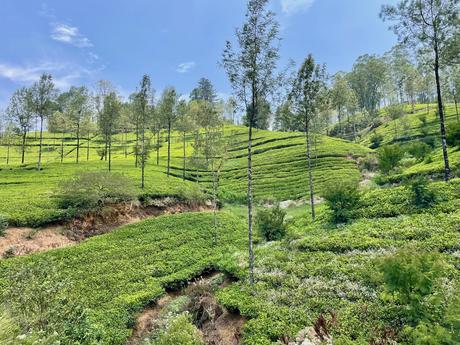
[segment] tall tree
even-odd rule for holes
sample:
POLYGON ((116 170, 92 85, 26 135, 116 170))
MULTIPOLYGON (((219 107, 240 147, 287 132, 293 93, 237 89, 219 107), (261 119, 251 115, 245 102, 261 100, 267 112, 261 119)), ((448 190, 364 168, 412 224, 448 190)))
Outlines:
POLYGON ((114 133, 116 124, 120 113, 121 108, 121 104, 116 93, 112 91, 104 99, 104 104, 98 120, 100 131, 103 135, 105 143, 107 150, 106 154, 108 158, 108 170, 111 171, 112 165, 112 137, 114 133))
POLYGON ((53 111, 54 107, 54 102, 56 95, 56 91, 52 80, 52 76, 48 74, 42 74, 39 81, 34 83, 31 89, 31 94, 29 103, 31 111, 33 111, 40 120, 40 130, 39 145, 38 162, 37 166, 38 170, 42 170, 42 157, 43 135, 43 128, 44 120, 48 118, 53 111))
POLYGON ((235 51, 231 42, 227 41, 223 54, 222 64, 227 73, 235 95, 247 111, 248 125, 248 195, 247 199, 248 207, 249 268, 250 276, 250 284, 254 285, 254 259, 252 231, 253 223, 252 157, 252 137, 253 127, 257 120, 259 113, 260 101, 266 99, 278 84, 275 71, 279 55, 279 25, 273 12, 267 9, 268 0, 249 0, 244 24, 241 28, 236 30, 236 37, 239 48, 235 51))
POLYGON ((176 91, 173 87, 169 87, 164 90, 161 98, 159 104, 159 111, 164 123, 167 130, 168 135, 167 142, 167 176, 170 176, 171 150, 171 132, 175 123, 177 116, 177 108, 178 96, 176 91))
MULTIPOLYGON (((93 95, 94 106, 96 110, 96 114, 98 121, 103 115, 102 113, 104 109, 104 105, 105 99, 110 93, 116 92, 114 87, 109 81, 105 80, 99 80, 96 85, 95 91, 93 95)), ((107 160, 108 144, 105 140, 105 146, 101 156, 101 160, 103 159, 107 160)))
POLYGON ((451 98, 455 105, 456 115, 457 121, 459 121, 459 113, 458 104, 460 101, 460 66, 455 65, 450 67, 446 70, 446 89, 451 98))
POLYGON ((25 88, 21 88, 14 92, 10 100, 10 102, 6 110, 6 114, 8 115, 9 119, 15 123, 21 135, 21 164, 24 164, 25 158, 26 136, 32 125, 33 114, 30 107, 30 99, 31 95, 30 90, 25 88))
MULTIPOLYGON (((350 87, 345 73, 341 72, 337 72, 333 77, 333 83, 331 91, 331 99, 333 107, 336 109, 338 118, 339 133, 343 134, 342 131, 342 122, 343 116, 345 112, 348 100, 351 96, 352 91, 350 87)), ((349 117, 347 117, 348 122, 349 124, 349 117)))
POLYGON ((295 115, 299 117, 303 123, 306 141, 306 154, 309 179, 311 214, 313 221, 315 220, 314 185, 312 172, 311 153, 311 128, 318 113, 321 93, 325 86, 326 73, 325 66, 316 65, 311 53, 305 60, 298 72, 297 78, 294 81, 292 90, 289 96, 295 115))
POLYGON ((211 103, 215 103, 217 98, 216 92, 213 85, 209 79, 205 78, 201 78, 198 83, 198 86, 191 91, 190 95, 190 99, 193 100, 203 100, 211 103))
POLYGON ((428 61, 434 71, 435 77, 441 138, 444 162, 444 178, 447 182, 450 177, 450 169, 446 141, 446 135, 443 102, 441 88, 441 84, 440 71, 443 66, 450 63, 455 59, 460 59, 458 55, 452 54, 452 46, 458 43, 460 35, 459 13, 460 9, 458 0, 400 0, 397 5, 385 5, 382 7, 381 16, 383 20, 389 20, 395 23, 391 27, 398 37, 401 42, 408 44, 423 51, 431 51, 433 57, 428 61))
POLYGON ((90 117, 90 112, 89 93, 86 87, 74 87, 72 86, 69 91, 62 94, 58 97, 58 102, 61 108, 61 111, 69 118, 71 126, 75 129, 76 137, 77 141, 76 152, 76 162, 79 163, 80 152, 81 130, 82 124, 86 118, 90 117))
POLYGON ((140 148, 141 181, 141 188, 144 189, 145 183, 145 168, 148 157, 148 155, 150 144, 146 137, 146 131, 149 126, 153 110, 153 97, 150 78, 148 75, 144 75, 141 81, 139 93, 137 95, 137 103, 139 107, 138 111, 139 117, 139 127, 141 147, 140 148))
POLYGON ((186 152, 186 135, 193 130, 194 126, 193 120, 190 114, 189 104, 184 100, 180 100, 177 107, 177 119, 175 129, 181 133, 182 137, 182 148, 183 154, 182 161, 183 159, 182 175, 182 179, 185 180, 186 176, 186 161, 187 157, 186 152))

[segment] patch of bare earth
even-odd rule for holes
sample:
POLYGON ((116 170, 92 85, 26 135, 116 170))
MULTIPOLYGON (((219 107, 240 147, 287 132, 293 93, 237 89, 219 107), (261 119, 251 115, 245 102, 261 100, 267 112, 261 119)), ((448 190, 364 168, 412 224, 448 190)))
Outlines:
POLYGON ((0 259, 3 257, 19 256, 68 246, 76 244, 87 238, 106 233, 111 231, 123 225, 134 223, 145 219, 162 215, 189 212, 198 212, 210 210, 210 206, 205 204, 189 203, 178 201, 172 198, 165 198, 156 200, 151 204, 146 206, 139 203, 125 203, 106 207, 101 211, 95 212, 91 212, 85 215, 60 224, 51 224, 39 229, 14 227, 8 228, 5 232, 5 236, 0 237, 0 259))
MULTIPOLYGON (((155 303, 146 307, 138 316, 131 336, 126 343, 126 345, 141 345, 156 328, 161 321, 161 317, 164 316, 163 310, 172 302, 180 296, 187 296, 191 299, 188 311, 198 317, 196 325, 200 332, 205 343, 209 345, 240 345, 241 330, 247 320, 239 314, 233 313, 218 304, 210 288, 210 282, 218 276, 223 274, 214 272, 197 279, 179 291, 173 291, 169 292, 155 303)), ((231 284, 231 279, 225 278, 218 288, 223 288, 231 284)))
POLYGON ((75 244, 77 242, 70 239, 62 233, 62 227, 54 226, 41 230, 37 230, 30 228, 10 228, 5 231, 5 235, 0 238, 0 255, 4 256, 7 255, 13 256, 20 255, 26 255, 31 253, 47 251, 48 250, 67 246, 75 244))

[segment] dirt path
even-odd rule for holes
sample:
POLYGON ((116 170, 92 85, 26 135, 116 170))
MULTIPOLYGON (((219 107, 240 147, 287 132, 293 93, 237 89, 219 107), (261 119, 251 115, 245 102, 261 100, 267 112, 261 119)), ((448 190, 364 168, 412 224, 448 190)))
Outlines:
MULTIPOLYGON (((128 340, 125 345, 141 345, 156 328, 165 309, 179 297, 193 295, 193 287, 205 284, 210 284, 211 281, 222 274, 217 272, 212 272, 192 282, 181 290, 168 292, 155 303, 146 307, 138 316, 131 336, 128 340)), ((213 345, 240 345, 240 339, 241 331, 246 321, 241 315, 230 312, 217 304, 214 296, 202 296, 200 299, 207 302, 206 307, 208 311, 211 305, 218 311, 216 319, 211 321, 209 320, 200 325, 199 329, 206 344, 213 345), (209 305, 210 299, 212 300, 209 305)), ((233 282, 226 277, 218 286, 219 289, 226 287, 233 282)))
POLYGON ((175 201, 171 198, 160 199, 153 205, 145 206, 137 204, 123 204, 111 206, 101 212, 88 214, 84 217, 76 218, 62 224, 53 224, 47 225, 40 229, 36 229, 24 227, 14 227, 8 228, 5 232, 5 236, 0 236, 0 259, 15 256, 20 256, 68 246, 77 244, 87 238, 107 233, 121 226, 138 222, 146 219, 168 214, 174 214, 188 212, 197 212, 208 211, 211 207, 201 204, 189 204, 182 202, 175 201))

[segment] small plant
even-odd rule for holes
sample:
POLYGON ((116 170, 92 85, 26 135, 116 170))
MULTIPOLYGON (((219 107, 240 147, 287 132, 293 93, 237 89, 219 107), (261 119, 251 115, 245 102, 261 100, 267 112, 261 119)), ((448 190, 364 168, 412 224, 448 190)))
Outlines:
POLYGON ((282 209, 277 204, 275 207, 264 209, 258 210, 256 218, 256 224, 259 231, 265 240, 270 241, 276 241, 281 239, 285 236, 287 229, 287 224, 285 223, 286 211, 282 209))
POLYGON ((408 153, 419 161, 423 161, 425 158, 432 150, 431 146, 424 142, 420 141, 416 141, 411 143, 404 147, 407 153, 408 153))
POLYGON ((14 246, 9 247, 2 255, 4 259, 6 259, 14 257, 16 254, 16 247, 14 246))
POLYGON ((0 236, 4 236, 6 230, 9 224, 7 219, 5 215, 0 214, 0 236))
POLYGON ((353 213, 358 206, 360 201, 360 194, 358 188, 358 183, 354 181, 337 181, 327 185, 323 194, 327 204, 333 213, 332 217, 333 223, 344 223, 353 218, 353 213))
POLYGON ((191 322, 190 316, 186 313, 184 313, 172 319, 166 329, 155 339, 154 344, 161 345, 204 345, 203 341, 198 330, 191 322))
POLYGON ((382 142, 383 142, 383 136, 379 134, 375 133, 374 134, 370 139, 371 143, 370 148, 375 149, 379 148, 380 147, 382 142))
POLYGON ((456 122, 456 123, 450 126, 447 131, 447 144, 450 146, 460 148, 460 122, 456 122))
POLYGON ((429 180, 425 177, 417 177, 413 179, 406 182, 407 187, 411 190, 411 198, 414 205, 419 208, 427 208, 433 206, 436 202, 436 195, 433 191, 428 188, 429 180))
POLYGON ((359 167, 361 171, 366 170, 364 171, 372 172, 376 171, 378 167, 378 162, 375 156, 373 155, 368 155, 358 160, 359 167))
POLYGON ((111 204, 135 199, 136 193, 131 180, 121 174, 105 172, 86 172, 77 175, 73 178, 60 184, 57 196, 59 206, 64 209, 71 209, 80 211, 84 211, 102 207, 107 204, 111 204))
POLYGON ((379 163, 379 167, 381 171, 385 174, 389 173, 396 168, 403 157, 404 153, 399 144, 395 144, 393 145, 386 145, 380 148, 377 155, 379 163))

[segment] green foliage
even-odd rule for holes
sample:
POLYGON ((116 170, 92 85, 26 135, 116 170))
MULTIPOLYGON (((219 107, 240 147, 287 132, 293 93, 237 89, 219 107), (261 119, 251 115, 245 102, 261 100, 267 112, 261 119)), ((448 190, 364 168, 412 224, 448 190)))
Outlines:
POLYGON ((422 141, 414 141, 404 146, 403 149, 413 157, 420 161, 424 160, 427 156, 427 155, 431 153, 432 149, 430 145, 422 141))
POLYGON ((373 149, 376 149, 380 147, 383 140, 383 136, 374 132, 373 136, 370 139, 370 143, 371 143, 369 147, 373 149))
POLYGON ((102 207, 106 205, 131 200, 135 198, 136 192, 130 179, 118 173, 100 172, 85 172, 77 175, 70 180, 61 182, 59 186, 59 190, 56 194, 59 207, 66 209, 71 209, 77 211, 86 211, 102 207))
POLYGON ((323 194, 327 204, 332 212, 332 219, 334 223, 341 223, 349 221, 353 217, 353 213, 358 206, 360 201, 360 194, 358 190, 358 184, 353 181, 336 181, 329 184, 323 194))
POLYGON ((441 308, 443 303, 441 296, 437 296, 440 288, 440 278, 446 275, 446 263, 439 254, 430 252, 424 252, 417 248, 403 248, 393 255, 384 258, 380 264, 380 269, 382 273, 382 280, 384 287, 383 299, 389 299, 401 305, 406 316, 410 322, 410 326, 416 326, 421 320, 431 320, 432 314, 438 312, 437 308, 441 308))
POLYGON ((166 329, 161 333, 153 344, 158 345, 203 345, 205 344, 200 335, 196 327, 191 323, 191 317, 187 314, 184 313, 172 319, 166 329))
POLYGON ((404 153, 400 146, 397 144, 392 145, 386 145, 382 147, 378 150, 377 155, 379 163, 379 168, 383 173, 387 174, 396 168, 403 157, 404 153))
POLYGON ((4 215, 0 214, 0 237, 4 235, 4 232, 5 230, 8 226, 8 221, 6 217, 4 215))
POLYGON ((447 130, 447 137, 446 137, 448 145, 453 146, 460 148, 460 122, 456 122, 448 127, 447 130))
POLYGON ((281 239, 285 236, 287 228, 287 224, 285 223, 286 211, 280 208, 279 204, 275 206, 275 207, 257 210, 256 221, 257 228, 260 234, 265 240, 270 241, 276 241, 281 239))
POLYGON ((425 208, 433 206, 436 202, 436 196, 435 192, 428 187, 429 182, 427 178, 423 177, 416 177, 406 182, 406 183, 411 191, 412 198, 412 202, 419 208, 425 208))

